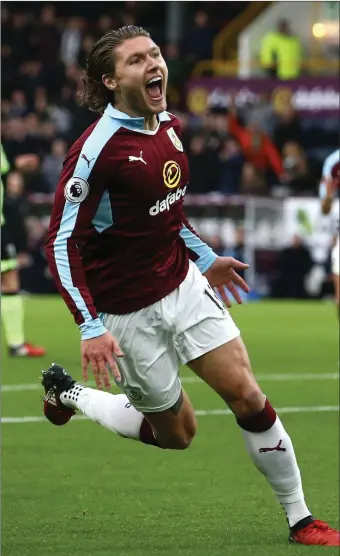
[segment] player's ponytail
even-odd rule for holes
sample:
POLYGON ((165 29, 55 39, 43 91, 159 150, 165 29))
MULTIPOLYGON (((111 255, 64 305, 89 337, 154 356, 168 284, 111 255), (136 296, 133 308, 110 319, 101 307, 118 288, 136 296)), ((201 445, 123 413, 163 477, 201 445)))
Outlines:
POLYGON ((102 75, 114 75, 115 69, 114 57, 113 52, 116 47, 126 40, 140 36, 150 37, 149 33, 143 28, 137 26, 129 25, 109 32, 98 40, 93 46, 87 57, 82 81, 85 88, 78 93, 80 99, 81 105, 86 106, 92 111, 102 114, 109 103, 114 103, 114 92, 108 89, 104 84, 102 80, 102 75))

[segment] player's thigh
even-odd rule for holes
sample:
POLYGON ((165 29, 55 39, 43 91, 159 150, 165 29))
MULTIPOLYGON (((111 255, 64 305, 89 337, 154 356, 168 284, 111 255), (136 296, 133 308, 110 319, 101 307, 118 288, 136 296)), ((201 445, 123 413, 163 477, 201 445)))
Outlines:
POLYGON ((160 445, 165 448, 182 449, 188 448, 196 432, 197 426, 194 410, 188 395, 182 390, 179 398, 174 407, 159 413, 152 413, 142 412, 153 428, 156 437, 160 445))
POLYGON ((252 372, 247 351, 240 337, 240 332, 228 311, 207 283, 206 279, 194 271, 192 275, 192 281, 183 298, 183 312, 179 306, 178 330, 175 340, 176 349, 183 364, 187 364, 191 369, 220 395, 238 415, 262 409, 263 403, 263 397, 252 372))
POLYGON ((107 329, 116 337, 125 356, 117 360, 122 379, 121 387, 130 401, 138 411, 150 413, 157 413, 169 410, 176 404, 180 397, 182 388, 178 374, 178 357, 173 344, 171 327, 162 314, 162 308, 159 303, 153 306, 127 315, 101 315, 102 320, 107 329))
POLYGON ((241 337, 237 337, 229 341, 196 359, 188 362, 188 366, 217 393, 229 406, 238 418, 245 417, 261 411, 263 409, 265 397, 261 391, 252 372, 249 358, 245 347, 241 337))

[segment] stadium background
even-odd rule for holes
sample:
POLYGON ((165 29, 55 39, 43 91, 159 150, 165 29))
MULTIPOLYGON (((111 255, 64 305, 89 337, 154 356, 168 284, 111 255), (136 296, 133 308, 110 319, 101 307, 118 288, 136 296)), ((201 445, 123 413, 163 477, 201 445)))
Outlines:
MULTIPOLYGON (((26 321, 28 337, 47 347, 48 355, 41 365, 49 366, 51 358, 60 362, 79 377, 78 334, 50 278, 44 251, 44 240, 56 184, 67 148, 96 117, 76 103, 86 53, 95 40, 112 27, 136 23, 147 27, 156 42, 160 44, 169 67, 169 109, 182 121, 184 145, 189 157, 191 180, 185 207, 190 220, 219 254, 231 254, 252 264, 247 277, 253 289, 248 301, 263 298, 315 298, 311 301, 265 301, 232 310, 249 347, 253 363, 273 404, 286 411, 285 422, 294 436, 312 506, 335 526, 338 519, 338 420, 336 317, 331 303, 332 287, 329 271, 329 255, 337 208, 330 217, 321 217, 317 193, 324 158, 338 147, 338 2, 287 2, 31 2, 2 2, 2 142, 12 168, 5 178, 5 205, 17 205, 25 219, 26 238, 20 238, 21 287, 28 295, 26 321), (284 76, 279 69, 279 52, 275 63, 268 65, 263 40, 272 34, 282 16, 289 20, 296 47, 302 49, 301 65, 294 54, 284 76)), ((251 470, 231 421, 221 416, 225 410, 219 400, 184 369, 184 383, 197 409, 210 418, 199 420, 200 434, 193 448, 181 458, 176 454, 159 454, 121 440, 87 422, 77 423, 60 431, 41 424, 37 363, 33 361, 13 362, 2 348, 3 472, 3 552, 6 556, 54 554, 56 545, 66 554, 127 555, 173 554, 220 555, 229 541, 231 554, 286 554, 283 517, 261 481, 251 470), (262 537, 272 524, 267 543, 262 537), (61 529, 66 533, 62 540, 56 537, 61 529), (220 441, 220 430, 228 441, 220 441), (89 442, 96 444, 89 453, 89 442)))

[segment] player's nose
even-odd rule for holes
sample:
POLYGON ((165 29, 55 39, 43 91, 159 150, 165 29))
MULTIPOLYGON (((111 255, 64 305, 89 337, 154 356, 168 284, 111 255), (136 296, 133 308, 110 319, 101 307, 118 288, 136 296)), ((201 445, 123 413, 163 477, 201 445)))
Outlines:
POLYGON ((156 60, 153 56, 149 56, 148 59, 147 69, 147 73, 152 73, 152 74, 159 70, 160 66, 160 64, 157 59, 156 60))

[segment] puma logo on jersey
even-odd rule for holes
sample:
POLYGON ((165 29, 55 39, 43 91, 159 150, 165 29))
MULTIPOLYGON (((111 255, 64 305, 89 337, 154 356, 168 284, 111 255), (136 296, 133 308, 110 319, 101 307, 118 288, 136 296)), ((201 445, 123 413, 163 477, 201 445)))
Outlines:
POLYGON ((169 192, 165 199, 161 200, 157 200, 156 204, 150 208, 149 213, 151 216, 155 216, 162 212, 170 210, 171 205, 180 200, 185 195, 187 186, 183 188, 178 188, 176 192, 169 192))
POLYGON ((143 158, 143 153, 144 152, 140 151, 140 157, 130 156, 129 157, 129 162, 136 161, 140 161, 146 165, 147 164, 143 158))
POLYGON ((88 166, 88 168, 90 167, 90 163, 94 160, 96 159, 94 158, 93 158, 89 160, 85 154, 82 154, 81 158, 85 160, 87 162, 88 166))

